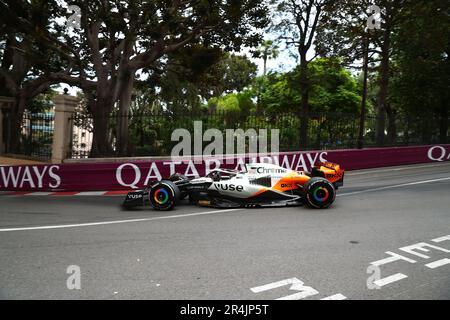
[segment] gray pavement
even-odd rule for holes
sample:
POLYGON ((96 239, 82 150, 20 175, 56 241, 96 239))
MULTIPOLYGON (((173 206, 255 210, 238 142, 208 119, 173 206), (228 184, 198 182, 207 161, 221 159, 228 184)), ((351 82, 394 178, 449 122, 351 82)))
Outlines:
POLYGON ((0 299, 269 299, 286 298, 321 299, 332 296, 350 299, 450 299, 450 162, 349 172, 334 206, 327 210, 313 210, 301 207, 272 209, 219 210, 182 205, 168 213, 158 213, 146 208, 127 212, 120 209, 121 197, 98 197, 0 196, 0 299), (81 290, 68 290, 67 285, 67 268, 73 265, 79 266, 81 273, 81 290), (367 274, 370 263, 399 255, 399 260, 379 262, 379 277, 372 268, 367 274), (367 289, 368 277, 378 285, 379 289, 367 289))

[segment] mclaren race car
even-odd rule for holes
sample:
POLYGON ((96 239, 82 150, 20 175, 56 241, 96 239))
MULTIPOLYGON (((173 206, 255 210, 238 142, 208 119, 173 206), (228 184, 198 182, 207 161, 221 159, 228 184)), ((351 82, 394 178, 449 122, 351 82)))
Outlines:
POLYGON ((336 195, 336 190, 343 185, 344 171, 339 165, 327 162, 318 164, 312 168, 311 172, 295 171, 271 164, 263 163, 246 164, 243 171, 224 169, 215 169, 204 177, 191 179, 179 174, 174 174, 168 179, 155 182, 143 190, 129 192, 123 204, 124 209, 130 209, 134 207, 150 205, 154 210, 172 210, 181 199, 189 198, 189 203, 202 206, 208 206, 218 208, 242 208, 265 207, 292 206, 305 204, 309 207, 318 209, 327 208, 334 202, 336 195))

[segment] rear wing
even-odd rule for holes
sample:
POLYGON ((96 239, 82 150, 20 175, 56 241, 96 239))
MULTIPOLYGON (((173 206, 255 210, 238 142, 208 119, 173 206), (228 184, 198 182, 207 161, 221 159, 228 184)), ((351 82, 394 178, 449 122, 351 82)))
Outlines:
POLYGON ((314 177, 321 177, 325 178, 335 185, 336 188, 343 186, 344 178, 345 171, 341 168, 339 164, 328 162, 317 162, 312 169, 311 176, 314 177))

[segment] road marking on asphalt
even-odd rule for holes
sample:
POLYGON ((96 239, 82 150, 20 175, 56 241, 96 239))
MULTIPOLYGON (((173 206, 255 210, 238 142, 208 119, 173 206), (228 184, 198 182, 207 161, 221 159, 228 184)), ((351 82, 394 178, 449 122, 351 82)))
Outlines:
MULTIPOLYGON (((450 253, 450 250, 424 242, 421 242, 402 247, 398 249, 404 252, 422 259, 429 259, 430 256, 414 251, 415 250, 425 252, 429 252, 433 249, 441 252, 450 253)), ((380 274, 381 272, 378 268, 378 272, 370 276, 367 283, 369 289, 379 289, 381 287, 400 280, 407 278, 408 276, 402 273, 397 273, 393 275, 380 279, 380 274), (373 283, 376 287, 371 287, 373 283), (371 283, 373 279, 377 279, 371 283)), ((416 263, 416 261, 394 252, 387 251, 385 253, 389 255, 389 257, 369 263, 376 267, 397 261, 401 261, 402 260, 411 263, 416 263)), ((424 265, 430 269, 435 269, 442 266, 450 264, 450 258, 444 258, 424 265)), ((450 240, 450 235, 440 237, 430 240, 437 243, 450 240)), ((371 273, 368 268, 368 273, 371 273)))
POLYGON ((28 196, 47 196, 53 193, 54 192, 32 192, 34 193, 25 194, 28 196))
POLYGON ((446 258, 439 260, 426 264, 426 267, 433 269, 434 269, 447 264, 450 264, 450 259, 446 258))
POLYGON ((416 261, 403 256, 393 252, 387 251, 388 252, 384 252, 390 256, 390 257, 375 261, 371 262, 370 263, 370 264, 375 266, 379 266, 397 261, 402 260, 406 261, 410 263, 416 263, 416 261))
POLYGON ((345 300, 348 298, 342 294, 338 293, 340 294, 336 294, 328 297, 326 297, 319 300, 345 300))
POLYGON ((299 283, 301 282, 299 279, 295 278, 289 278, 291 279, 287 279, 279 281, 264 285, 252 288, 250 290, 255 293, 259 293, 265 291, 271 290, 277 288, 288 285, 291 285, 295 283, 299 283))
POLYGON ((265 285, 252 288, 250 290, 255 293, 259 293, 281 287, 290 285, 289 290, 298 291, 300 292, 293 294, 281 297, 275 300, 298 300, 303 299, 307 297, 319 294, 319 292, 313 288, 309 286, 305 286, 303 281, 299 279, 294 277, 294 278, 287 279, 275 282, 265 285))
MULTIPOLYGON (((256 287, 249 289, 254 293, 259 293, 279 288, 285 286, 290 286, 288 290, 296 291, 300 291, 296 293, 275 299, 276 300, 299 300, 303 299, 319 294, 319 291, 310 286, 306 286, 303 281, 295 277, 256 287)), ((340 293, 320 299, 323 300, 344 300, 348 298, 340 293)))
POLYGON ((59 225, 41 226, 33 227, 11 228, 0 229, 0 232, 25 231, 34 230, 43 230, 56 229, 71 228, 93 226, 107 225, 116 224, 120 224, 136 222, 140 222, 162 220, 189 217, 205 215, 210 215, 218 213, 222 213, 233 212, 238 211, 243 209, 227 209, 225 210, 219 210, 186 214, 166 216, 156 217, 151 218, 133 219, 125 220, 107 221, 101 222, 83 223, 77 224, 59 225))
POLYGON ((363 171, 349 171, 348 174, 350 176, 354 176, 367 174, 371 174, 385 172, 400 171, 416 169, 425 168, 430 168, 437 167, 442 165, 442 163, 435 163, 431 164, 425 165, 420 165, 414 166, 414 165, 403 167, 394 168, 386 169, 379 169, 373 168, 375 169, 369 169, 369 171, 365 171, 368 169, 366 169, 363 171))
POLYGON ((74 196, 78 194, 78 192, 68 191, 64 191, 66 192, 61 192, 53 193, 52 195, 57 197, 68 196, 74 196))
POLYGON ((89 192, 81 192, 76 194, 75 196, 100 196, 105 194, 107 192, 105 191, 93 191, 89 192))
POLYGON ((336 196, 345 196, 361 194, 371 192, 385 190, 392 189, 400 187, 418 185, 436 182, 445 181, 450 180, 450 176, 445 178, 433 179, 413 182, 387 186, 381 187, 352 192, 346 193, 341 193, 336 196))
POLYGON ((436 250, 442 251, 450 254, 450 250, 433 245, 428 244, 424 242, 419 242, 421 243, 418 243, 400 248, 398 249, 413 255, 415 255, 425 259, 429 259, 430 257, 424 254, 413 251, 415 250, 419 250, 424 252, 428 252, 431 250, 424 248, 427 247, 432 248, 436 250))
POLYGON ((407 278, 406 274, 398 273, 391 276, 387 277, 386 277, 382 279, 374 281, 373 283, 378 286, 381 287, 394 282, 407 278))
POLYGON ((446 235, 448 236, 445 236, 433 239, 431 241, 439 243, 447 240, 450 241, 450 235, 446 235))
MULTIPOLYGON (((219 210, 204 212, 188 214, 177 215, 157 217, 152 218, 134 219, 125 220, 109 221, 101 222, 85 223, 64 225, 44 226, 32 227, 14 228, 10 228, 0 229, 0 232, 22 231, 33 230, 41 230, 54 229, 71 228, 89 226, 94 226, 116 224, 136 222, 140 222, 157 220, 170 219, 194 216, 208 215, 217 213, 221 213, 239 211, 244 209, 227 209, 225 210, 219 210)), ((390 189, 406 186, 418 185, 423 184, 442 181, 450 180, 450 176, 445 178, 435 179, 419 181, 407 183, 376 188, 363 190, 354 192, 345 193, 336 195, 338 196, 345 196, 390 189)), ((34 195, 38 195, 39 193, 34 193, 34 195)), ((40 193, 41 195, 45 193, 40 193)))

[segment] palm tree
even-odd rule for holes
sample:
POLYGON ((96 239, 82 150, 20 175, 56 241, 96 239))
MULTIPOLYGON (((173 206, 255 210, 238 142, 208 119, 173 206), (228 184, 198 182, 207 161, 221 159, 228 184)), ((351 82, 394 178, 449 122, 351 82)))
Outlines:
MULTIPOLYGON (((264 63, 263 66, 263 76, 261 80, 264 82, 266 78, 267 70, 267 61, 270 59, 274 59, 278 57, 279 53, 278 46, 274 44, 272 40, 264 40, 260 46, 254 51, 254 57, 258 58, 262 58, 264 63)), ((257 81, 257 99, 256 110, 258 114, 261 112, 260 98, 261 92, 261 85, 262 87, 261 81, 257 81)))
POLYGON ((258 47, 256 53, 257 53, 257 57, 261 57, 263 59, 264 63, 263 74, 265 78, 267 71, 267 61, 270 59, 275 59, 278 57, 279 53, 278 46, 274 44, 272 40, 264 40, 262 44, 258 47))

